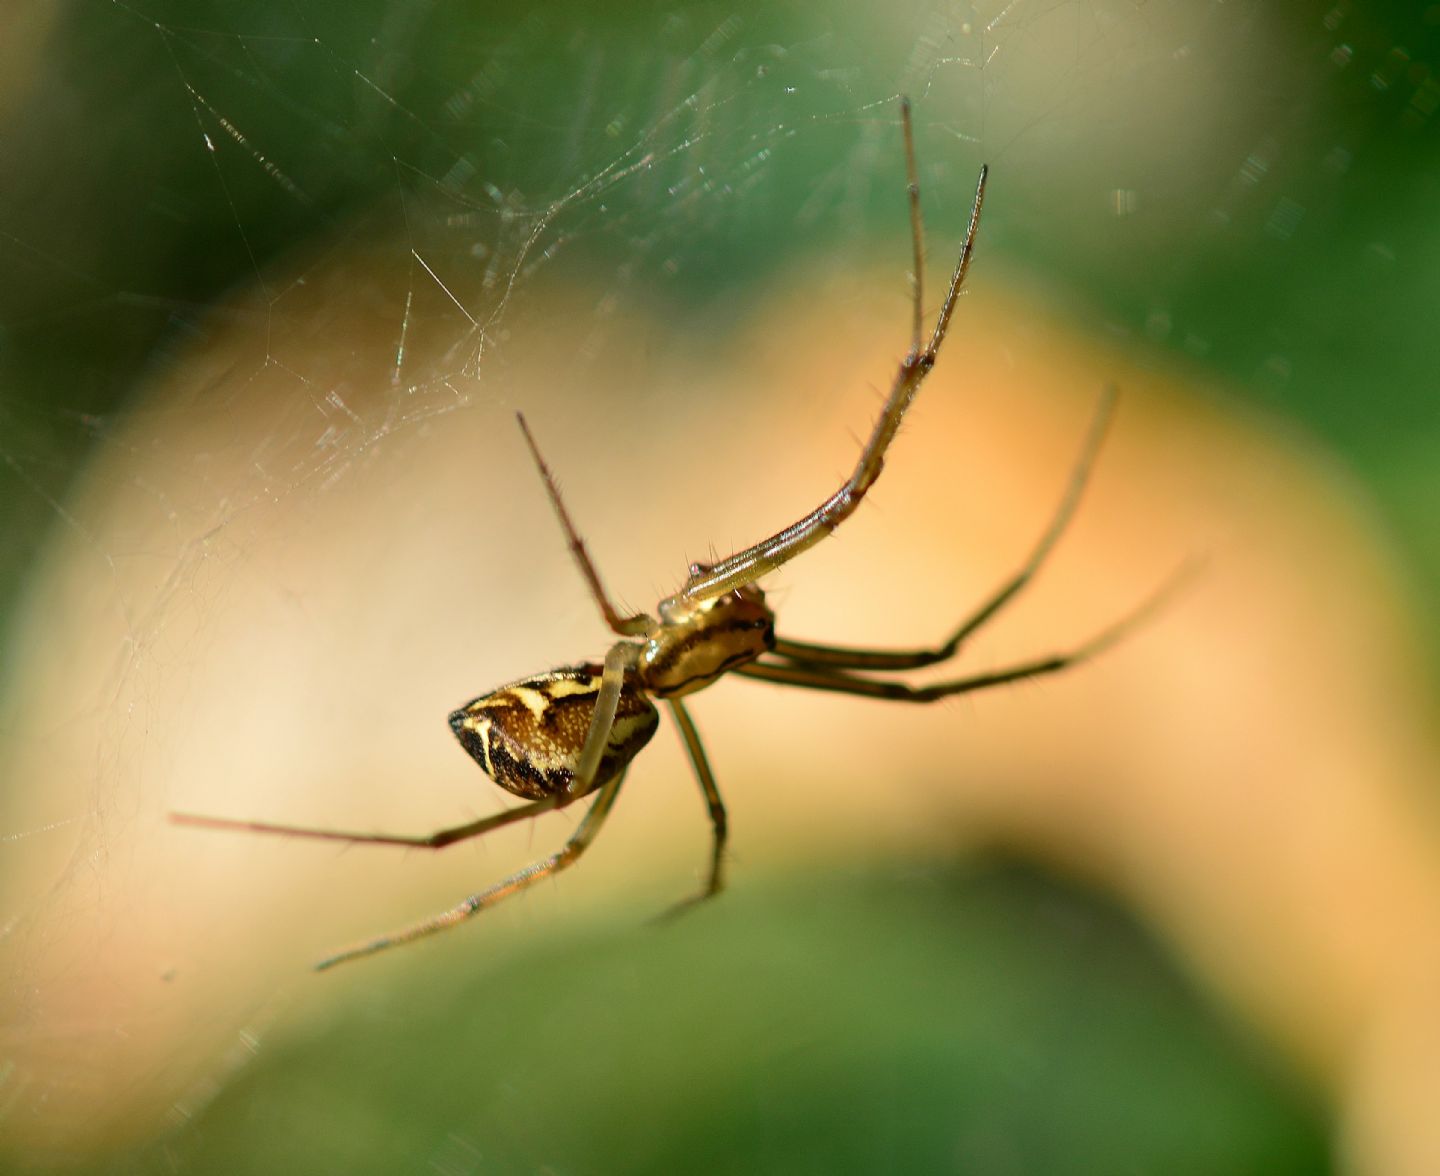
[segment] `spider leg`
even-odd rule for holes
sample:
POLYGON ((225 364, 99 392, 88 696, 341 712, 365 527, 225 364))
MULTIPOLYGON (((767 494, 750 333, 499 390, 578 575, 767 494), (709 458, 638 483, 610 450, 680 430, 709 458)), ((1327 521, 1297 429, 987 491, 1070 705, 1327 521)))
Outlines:
POLYGON ((517 411, 516 417, 535 463, 543 479, 550 502, 565 534, 571 551, 607 625, 620 636, 633 636, 647 633, 654 625, 653 619, 642 613, 623 618, 610 601, 584 543, 574 526, 562 499, 557 482, 543 459, 523 414, 517 411))
POLYGON ((175 812, 168 815, 172 823, 189 826, 271 834, 363 844, 378 844, 430 849, 438 849, 485 834, 494 829, 562 807, 570 801, 568 796, 555 796, 533 801, 469 823, 440 830, 428 835, 414 836, 358 833, 215 817, 175 812))
POLYGON ((953 695, 985 689, 1003 684, 1056 672, 1087 659, 1100 651, 1100 647, 1085 646, 1068 654, 1055 655, 994 672, 970 676, 948 682, 921 686, 859 677, 850 672, 807 665, 757 661, 737 668, 734 672, 743 676, 780 684, 886 700, 915 703, 929 703, 953 695))
POLYGON ((920 353, 923 331, 924 233, 918 173, 911 122, 911 105, 908 97, 903 97, 901 106, 907 173, 907 187, 910 211, 913 254, 912 283, 912 334, 910 354, 920 353))
MULTIPOLYGON (((883 467, 884 454, 897 434, 902 418, 933 365, 948 329, 972 256, 989 169, 981 168, 961 252, 929 341, 922 350, 914 346, 902 362, 884 406, 851 477, 813 512, 768 538, 691 575, 680 592, 662 601, 658 608, 662 618, 682 617, 695 605, 757 580, 827 537, 856 510, 883 467)), ((923 254, 922 227, 918 209, 918 183, 911 172, 911 184, 915 191, 911 220, 916 258, 923 254)), ((902 104, 902 121, 908 156, 914 153, 909 104, 902 104)), ((918 307, 921 289, 918 264, 913 293, 918 307)))
POLYGON ((566 844, 557 852, 530 865, 483 891, 468 897, 451 909, 402 929, 342 950, 316 963, 315 970, 320 971, 446 930, 466 920, 574 864, 596 837, 617 796, 625 774, 623 770, 602 786, 594 802, 566 844))
POLYGON ((728 822, 726 810, 716 784, 697 730, 686 708, 678 698, 669 698, 669 703, 706 801, 713 830, 712 851, 708 881, 700 892, 670 908, 662 917, 672 916, 718 894, 723 888, 723 856, 728 834, 728 822))
POLYGON ((624 671, 636 664, 641 647, 631 642, 623 641, 613 646, 607 653, 603 666, 601 682, 596 698, 596 704, 568 791, 570 797, 579 797, 589 791, 598 771, 612 731, 624 682, 624 671))
POLYGON ((927 650, 884 650, 851 648, 779 639, 773 652, 786 659, 809 666, 870 671, 896 671, 923 668, 952 658, 969 636, 986 624, 1029 584, 1047 558, 1073 518, 1113 415, 1118 391, 1110 385, 1103 392, 1063 496, 1046 529, 1020 569, 978 607, 957 628, 943 645, 927 650))
POLYGON ((930 703, 948 697, 1051 674, 1094 658, 1124 638, 1157 611, 1194 569, 1187 564, 1135 610, 1072 650, 996 670, 923 686, 872 679, 829 667, 758 660, 734 669, 734 673, 779 684, 901 702, 930 703))

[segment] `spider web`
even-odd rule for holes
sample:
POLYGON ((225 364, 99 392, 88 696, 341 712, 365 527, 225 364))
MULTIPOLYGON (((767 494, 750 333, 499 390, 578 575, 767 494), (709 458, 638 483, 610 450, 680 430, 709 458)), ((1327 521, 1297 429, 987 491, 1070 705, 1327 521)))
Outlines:
MULTIPOLYGON (((1354 153, 1295 114, 1308 95, 1346 96, 1325 68, 1366 75, 1429 118, 1428 90, 1379 34, 1353 40, 1318 8, 1297 32, 1260 6, 1067 0, 905 4, 871 12, 815 4, 691 5, 600 15, 581 5, 455 10, 425 3, 234 5, 115 1, 33 13, 16 45, 0 154, 0 254, 6 271, 0 427, 6 550, 4 871, 9 1123, 47 1149, 83 1119, 100 1138, 128 1115, 155 1124, 154 1106, 193 1107, 254 1045, 254 1028, 297 997, 283 983, 309 954, 427 908, 424 894, 376 895, 415 873, 412 859, 371 888, 363 854, 286 863, 285 846, 178 845, 162 814, 176 808, 389 828, 423 827, 428 782, 455 768, 432 715, 505 678, 596 653, 594 619, 567 566, 510 419, 523 406, 557 470, 596 500, 571 501, 620 596, 667 590, 689 554, 747 539, 703 468, 725 396, 791 397, 829 419, 825 388, 735 392, 705 373, 790 265, 892 266, 896 332, 906 323, 904 190, 896 111, 901 93, 914 98, 922 185, 932 235, 952 239, 982 160, 996 168, 985 248, 1076 284, 1064 295, 1097 325, 1235 371, 1278 399, 1294 366, 1281 330, 1256 350, 1227 320, 1187 310, 1186 296, 1259 240, 1283 243, 1334 213, 1304 169, 1343 175, 1354 153), (697 514, 689 531, 645 533, 656 498, 697 514), (321 916, 363 890, 375 903, 331 925, 321 916), (304 919, 280 913, 303 893, 304 919)), ((426 878, 442 902, 509 859, 479 848, 426 878)))

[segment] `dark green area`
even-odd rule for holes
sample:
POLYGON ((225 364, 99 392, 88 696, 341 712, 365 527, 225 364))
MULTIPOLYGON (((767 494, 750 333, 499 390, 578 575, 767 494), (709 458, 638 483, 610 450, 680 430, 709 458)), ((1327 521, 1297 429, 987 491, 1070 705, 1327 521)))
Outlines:
POLYGON ((1285 1176, 1329 1171, 1323 1120, 1231 1026, 1215 1017, 1124 914, 1027 871, 1001 866, 955 872, 921 868, 805 879, 740 890, 674 924, 637 926, 628 909, 609 925, 533 947, 496 969, 483 967, 483 936, 472 934, 370 969, 370 981, 322 1031, 267 1046, 197 1119, 154 1150, 102 1170, 132 1172, 342 1172, 771 1173, 1164 1174, 1285 1176))

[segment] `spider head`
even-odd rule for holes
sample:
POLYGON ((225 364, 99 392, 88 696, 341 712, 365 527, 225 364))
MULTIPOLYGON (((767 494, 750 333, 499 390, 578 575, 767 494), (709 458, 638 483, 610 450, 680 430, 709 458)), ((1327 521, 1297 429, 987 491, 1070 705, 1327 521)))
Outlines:
POLYGON ((648 637, 640 659, 639 670, 647 690, 658 697, 677 696, 703 689, 727 672, 758 657, 774 647, 774 614, 766 603, 762 590, 753 585, 744 585, 719 596, 690 605, 684 611, 665 616, 648 637))

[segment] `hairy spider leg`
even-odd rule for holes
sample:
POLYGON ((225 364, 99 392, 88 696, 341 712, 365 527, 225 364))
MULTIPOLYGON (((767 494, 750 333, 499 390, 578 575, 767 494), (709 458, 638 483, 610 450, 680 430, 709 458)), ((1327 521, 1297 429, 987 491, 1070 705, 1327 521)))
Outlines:
POLYGON ((608 651, 603 664, 601 683, 597 692, 595 708, 568 791, 573 798, 586 794, 595 779, 612 731, 624 682, 624 672, 636 665, 641 647, 631 642, 623 641, 616 644, 608 651))
POLYGON ((733 672, 750 678, 806 688, 900 702, 928 703, 1013 682, 1049 675, 1089 660, 1116 644, 1151 616, 1197 571, 1195 560, 1184 564, 1148 598, 1126 616, 1072 650, 989 672, 921 686, 867 678, 841 669, 800 663, 756 661, 736 668, 733 672))
POLYGON ((923 332, 924 240, 923 221, 917 163, 913 136, 910 132, 911 120, 911 104, 908 96, 901 99, 901 112, 907 175, 907 188, 909 205, 913 254, 912 280, 912 330, 910 354, 919 354, 923 332))
POLYGON ((673 907, 669 913, 673 914, 715 896, 723 889, 723 857, 728 835, 728 822, 727 813, 696 727, 685 705, 676 697, 666 699, 670 707, 705 798, 712 826, 712 851, 708 878, 703 890, 673 907))
MULTIPOLYGON (((758 580, 828 536, 857 509, 866 492, 882 471, 884 454, 896 434, 905 412, 931 369, 948 329, 973 253, 989 169, 981 167, 961 252, 929 341, 922 351, 913 347, 900 366, 885 405, 851 477, 813 512, 768 538, 691 575, 682 589, 659 604, 661 620, 683 616, 696 604, 758 580)), ((912 213, 912 234, 916 235, 915 256, 923 255, 922 225, 918 212, 918 180, 910 179, 917 192, 912 213)), ((902 105, 902 121, 908 156, 913 153, 913 134, 908 106, 902 105)), ((913 284, 917 303, 922 290, 918 271, 913 284)))
POLYGON ((1113 417, 1118 391, 1112 384, 1103 391, 1061 500, 1047 527, 1019 570, 967 617, 941 646, 924 650, 892 650, 864 649, 778 639, 773 652, 783 658, 810 666, 883 672, 924 668, 953 658, 967 638, 986 624, 1031 582, 1068 526, 1075 513, 1089 479, 1097 455, 1113 417))
POLYGON ((572 522, 565 506, 556 480, 542 457, 523 413, 517 412, 516 417, 533 459, 542 477, 552 507, 564 532, 571 551, 608 627, 621 636, 636 636, 646 634, 655 624, 653 618, 643 613, 622 617, 610 601, 584 543, 572 522))
POLYGON ((542 798, 476 821, 439 830, 431 834, 414 836, 362 833, 206 816, 180 812, 169 813, 169 820, 175 824, 216 829, 235 830, 351 843, 392 845, 426 849, 441 849, 458 842, 480 836, 494 829, 563 807, 571 801, 567 796, 542 798))
POLYGON ((596 837, 617 796, 626 773, 622 771, 601 787, 596 799, 568 841, 558 852, 530 865, 483 891, 468 897, 451 909, 392 933, 383 935, 338 952, 318 962, 314 970, 324 971, 343 963, 375 954, 448 929, 475 916, 484 910, 574 864, 596 837))

